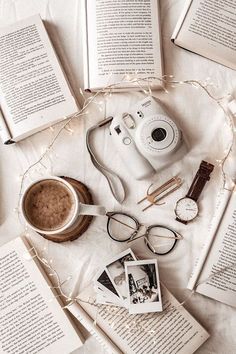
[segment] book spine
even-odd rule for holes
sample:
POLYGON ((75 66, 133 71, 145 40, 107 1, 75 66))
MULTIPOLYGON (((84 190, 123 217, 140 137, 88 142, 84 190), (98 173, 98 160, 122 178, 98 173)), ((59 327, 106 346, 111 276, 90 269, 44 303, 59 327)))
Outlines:
POLYGON ((193 0, 187 0, 184 5, 183 9, 176 25, 173 33, 171 37, 171 41, 174 42, 177 37, 185 19, 189 10, 193 0))
MULTIPOLYGON (((88 92, 90 92, 90 87, 89 68, 89 49, 88 44, 89 46, 88 39, 88 29, 87 4, 87 0, 83 0, 81 8, 82 10, 83 27, 82 34, 83 52, 83 56, 84 76, 84 90, 88 92)), ((95 6, 96 6, 95 2, 94 5, 95 6)))
POLYGON ((200 256, 199 257, 196 262, 188 283, 187 286, 188 289, 193 290, 196 286, 205 262, 215 237, 217 233, 218 228, 222 219, 230 198, 232 192, 228 190, 224 189, 222 189, 219 193, 217 198, 218 200, 215 211, 208 229, 208 236, 201 250, 200 256))
POLYGON ((3 114, 0 108, 0 137, 2 141, 4 144, 8 144, 12 143, 12 138, 9 130, 7 125, 3 114))
POLYGON ((123 354, 123 353, 110 339, 98 326, 94 324, 94 322, 81 306, 77 303, 72 303, 68 305, 67 304, 66 308, 88 331, 91 335, 93 335, 102 346, 106 349, 109 354, 123 354))

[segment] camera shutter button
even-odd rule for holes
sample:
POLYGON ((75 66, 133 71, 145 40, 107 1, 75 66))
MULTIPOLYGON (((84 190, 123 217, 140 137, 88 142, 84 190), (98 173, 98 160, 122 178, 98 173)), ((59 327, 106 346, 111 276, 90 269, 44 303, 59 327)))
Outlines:
POLYGON ((131 144, 131 140, 130 137, 124 137, 123 140, 124 145, 130 145, 131 144))

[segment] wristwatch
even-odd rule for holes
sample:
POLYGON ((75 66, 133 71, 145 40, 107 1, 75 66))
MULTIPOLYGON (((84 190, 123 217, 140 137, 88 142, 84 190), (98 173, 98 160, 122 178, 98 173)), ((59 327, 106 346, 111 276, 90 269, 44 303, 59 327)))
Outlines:
POLYGON ((179 199, 176 204, 175 211, 176 216, 176 220, 185 224, 195 219, 199 212, 197 201, 207 181, 210 180, 210 175, 215 166, 205 161, 202 161, 197 172, 189 190, 186 197, 179 199))

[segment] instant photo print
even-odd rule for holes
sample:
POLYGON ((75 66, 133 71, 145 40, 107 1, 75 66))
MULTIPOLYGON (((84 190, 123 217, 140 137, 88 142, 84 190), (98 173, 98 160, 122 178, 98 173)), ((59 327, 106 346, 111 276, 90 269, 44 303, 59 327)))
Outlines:
POLYGON ((162 301, 161 297, 159 277, 157 263, 157 259, 151 260, 145 260, 126 262, 125 265, 126 278, 128 299, 128 303, 129 313, 132 314, 155 312, 162 311, 162 301))
POLYGON ((107 270, 103 268, 103 269, 98 272, 94 280, 94 287, 98 296, 97 301, 98 303, 102 303, 106 302, 110 304, 112 303, 116 306, 123 306, 123 302, 120 298, 108 275, 107 270))
POLYGON ((106 266, 107 273, 116 291, 119 295, 120 299, 126 301, 127 297, 127 286, 125 272, 125 263, 128 262, 136 260, 136 258, 132 250, 130 248, 112 258, 106 266))
POLYGON ((113 296, 114 294, 117 298, 119 296, 109 277, 106 270, 104 269, 97 275, 96 280, 96 282, 99 287, 106 291, 107 289, 113 296))

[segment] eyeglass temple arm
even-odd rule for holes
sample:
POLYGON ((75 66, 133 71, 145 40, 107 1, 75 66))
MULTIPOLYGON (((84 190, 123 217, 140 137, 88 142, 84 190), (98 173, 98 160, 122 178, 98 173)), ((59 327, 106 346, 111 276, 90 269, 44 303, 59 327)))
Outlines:
MULTIPOLYGON (((175 234, 178 235, 174 237, 170 236, 158 235, 154 235, 152 234, 151 236, 162 238, 171 239, 175 239, 179 240, 184 238, 183 237, 181 234, 177 233, 175 234)), ((145 233, 136 237, 135 236, 131 238, 128 242, 131 242, 133 240, 139 239, 139 238, 148 236, 148 233, 145 233)))
POLYGON ((111 215, 110 216, 109 211, 106 215, 111 219, 125 226, 126 226, 131 229, 135 231, 137 231, 137 228, 134 228, 127 224, 119 220, 118 220, 111 215))

